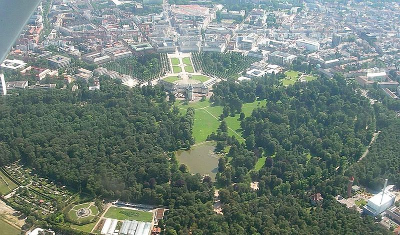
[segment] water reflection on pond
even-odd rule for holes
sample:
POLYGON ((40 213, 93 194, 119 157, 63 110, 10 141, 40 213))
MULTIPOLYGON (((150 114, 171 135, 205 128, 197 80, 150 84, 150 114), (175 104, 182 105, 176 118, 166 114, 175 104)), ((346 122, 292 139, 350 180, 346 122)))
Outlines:
POLYGON ((219 159, 218 155, 214 153, 215 146, 210 141, 205 143, 191 148, 193 149, 186 151, 178 151, 176 155, 179 164, 185 164, 189 169, 190 173, 198 173, 202 175, 209 175, 214 181, 217 172, 218 166, 218 159, 219 159))

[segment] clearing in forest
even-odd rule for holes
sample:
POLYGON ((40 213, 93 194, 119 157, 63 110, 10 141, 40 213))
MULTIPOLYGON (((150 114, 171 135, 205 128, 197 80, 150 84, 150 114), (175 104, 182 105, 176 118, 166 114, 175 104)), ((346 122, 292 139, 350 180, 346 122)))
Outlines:
MULTIPOLYGON (((207 137, 213 132, 216 132, 220 124, 220 120, 219 118, 223 111, 223 106, 212 106, 208 99, 207 101, 192 102, 186 105, 179 105, 181 112, 186 113, 187 108, 191 107, 195 109, 195 117, 193 131, 193 135, 196 143, 200 143, 206 141, 207 137)), ((229 136, 235 136, 240 142, 244 142, 242 135, 242 131, 240 127, 240 114, 237 114, 233 117, 230 116, 224 119, 227 123, 229 136)), ((263 100, 264 101, 257 101, 250 103, 245 103, 242 107, 242 111, 246 117, 250 116, 254 108, 260 107, 265 105, 267 101, 263 100)))

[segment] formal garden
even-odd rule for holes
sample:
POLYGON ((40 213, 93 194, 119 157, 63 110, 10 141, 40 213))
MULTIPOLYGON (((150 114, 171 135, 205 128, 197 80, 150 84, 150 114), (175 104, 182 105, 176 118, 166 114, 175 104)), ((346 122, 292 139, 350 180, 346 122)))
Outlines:
POLYGON ((99 209, 98 206, 96 206, 94 202, 88 202, 84 203, 75 205, 68 211, 67 216, 68 220, 75 224, 81 225, 82 224, 86 224, 94 221, 97 215, 98 217, 99 213, 99 209))
MULTIPOLYGON (((166 54, 160 53, 162 54, 148 54, 140 56, 134 56, 107 63, 103 66, 110 70, 118 72, 122 74, 129 75, 141 81, 147 81, 156 79, 163 76, 165 74, 171 72, 169 61, 166 54)), ((172 67, 174 73, 179 70, 177 66, 172 67)))
POLYGON ((192 60, 196 71, 201 72, 207 75, 224 79, 237 79, 241 73, 250 67, 250 65, 259 60, 259 59, 253 57, 245 56, 241 53, 233 52, 222 53, 212 52, 196 52, 192 54, 192 60))

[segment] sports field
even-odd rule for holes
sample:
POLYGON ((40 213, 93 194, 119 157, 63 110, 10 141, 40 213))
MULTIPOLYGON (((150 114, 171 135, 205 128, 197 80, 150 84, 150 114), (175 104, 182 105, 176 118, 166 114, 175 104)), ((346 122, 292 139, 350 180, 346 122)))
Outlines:
POLYGON ((12 226, 1 219, 0 220, 0 234, 5 235, 20 235, 21 233, 21 231, 13 226, 12 226))
POLYGON ((151 222, 153 218, 153 213, 149 212, 141 211, 137 210, 127 209, 116 207, 110 207, 104 216, 104 217, 109 218, 111 218, 119 220, 133 220, 145 222, 151 222))
POLYGON ((13 182, 6 176, 0 171, 0 191, 1 195, 5 195, 9 193, 18 186, 13 182))

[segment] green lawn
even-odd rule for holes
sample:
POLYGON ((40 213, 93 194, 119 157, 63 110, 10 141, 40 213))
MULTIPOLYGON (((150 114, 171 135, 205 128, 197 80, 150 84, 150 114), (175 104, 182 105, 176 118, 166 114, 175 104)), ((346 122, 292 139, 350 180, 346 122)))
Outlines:
POLYGON ((296 82, 300 74, 299 72, 290 70, 290 71, 285 72, 286 78, 282 80, 282 84, 285 86, 292 85, 296 82))
POLYGON ((193 75, 191 78, 191 79, 196 80, 203 82, 207 81, 211 78, 206 76, 200 75, 193 75))
POLYGON ((73 208, 74 210, 78 210, 82 208, 88 208, 90 204, 90 202, 86 202, 88 203, 79 204, 74 206, 73 208))
MULTIPOLYGON (((195 117, 193 130, 193 134, 196 143, 199 143, 205 141, 208 135, 217 130, 220 124, 219 120, 219 116, 222 114, 223 108, 222 106, 212 106, 208 100, 203 102, 192 102, 187 105, 178 104, 178 106, 182 113, 186 113, 187 107, 193 107, 195 110, 195 117)), ((229 117, 225 118, 226 123, 230 129, 228 129, 228 136, 235 136, 240 142, 244 142, 244 140, 241 136, 240 122, 239 117, 241 115, 237 114, 233 117, 229 117)), ((242 105, 242 111, 247 117, 251 115, 253 109, 265 105, 267 101, 263 100, 264 101, 256 101, 252 103, 247 103, 242 105)))
POLYGON ((97 207, 98 206, 93 205, 89 207, 91 208, 90 209, 92 213, 92 215, 96 215, 100 212, 99 211, 97 207))
POLYGON ((0 171, 0 193, 3 195, 5 195, 9 193, 18 186, 13 182, 6 176, 0 171))
POLYGON ((307 164, 311 159, 312 157, 310 153, 308 153, 306 157, 307 159, 307 164))
POLYGON ((69 218, 75 221, 79 220, 78 219, 77 215, 76 214, 76 210, 72 210, 72 208, 68 213, 69 218))
POLYGON ((265 164, 267 157, 261 157, 261 159, 260 157, 255 165, 254 169, 257 171, 259 171, 265 164))
POLYGON ((71 225, 71 228, 81 231, 88 233, 90 233, 93 228, 96 224, 97 221, 95 221, 95 222, 83 225, 71 225))
POLYGON ((196 102, 191 102, 187 105, 184 105, 184 102, 181 102, 176 105, 179 107, 183 114, 185 114, 187 109, 187 108, 191 107, 195 109, 197 109, 207 107, 211 105, 209 101, 208 100, 206 101, 200 102, 202 101, 196 102))
POLYGON ((0 220, 0 230, 2 235, 20 235, 21 233, 21 231, 13 226, 12 226, 1 219, 0 220))
POLYGON ((182 71, 181 67, 177 66, 173 66, 173 71, 174 73, 178 73, 182 72, 182 71))
POLYGON ((212 117, 207 111, 203 110, 199 109, 201 110, 196 110, 193 131, 193 137, 195 138, 195 142, 198 143, 206 141, 207 137, 213 132, 217 130, 220 124, 219 120, 212 117))
POLYGON ((307 82, 312 81, 317 79, 318 78, 312 75, 307 75, 309 76, 305 76, 305 79, 307 82))
POLYGON ((365 206, 366 204, 367 206, 367 202, 363 199, 358 199, 360 200, 356 200, 355 203, 359 208, 361 208, 365 206))
POLYGON ((154 215, 150 212, 141 211, 137 210, 133 210, 115 207, 110 207, 109 209, 104 216, 104 217, 108 218, 112 218, 120 220, 125 220, 125 219, 129 220, 133 220, 147 222, 151 222, 154 215))
POLYGON ((265 100, 257 101, 257 100, 251 103, 247 103, 243 104, 242 108, 242 112, 246 115, 244 116, 247 117, 251 116, 252 113, 255 108, 262 107, 266 105, 267 101, 265 100))
POLYGON ((295 80, 283 79, 282 82, 283 85, 286 86, 292 85, 295 84, 296 81, 295 80))
MULTIPOLYGON (((240 135, 241 135, 242 131, 240 125, 240 114, 237 114, 233 117, 229 116, 225 118, 225 120, 228 126, 229 127, 234 130, 234 131, 240 135)), ((243 104, 242 108, 242 112, 246 115, 244 116, 247 117, 251 116, 252 112, 255 108, 265 106, 266 102, 266 100, 261 100, 263 101, 256 101, 252 103, 247 103, 243 104)), ((244 142, 244 140, 243 138, 239 138, 232 130, 229 130, 228 133, 231 137, 231 135, 235 135, 238 139, 240 142, 244 142)))
POLYGON ((182 59, 183 63, 186 65, 192 66, 192 65, 191 61, 189 57, 186 57, 182 59))
POLYGON ((180 60, 177 58, 171 58, 171 61, 172 65, 179 65, 180 64, 180 60))
POLYGON ((286 72, 285 73, 286 77, 290 79, 297 78, 298 78, 300 73, 296 71, 291 70, 286 72))
POLYGON ((163 79, 163 80, 167 82, 174 83, 176 81, 180 80, 180 78, 176 76, 170 76, 163 79))
POLYGON ((186 72, 191 73, 195 72, 194 71, 193 67, 191 66, 185 66, 185 68, 184 68, 186 72))
POLYGON ((208 135, 217 130, 220 124, 218 119, 222 112, 222 106, 210 107, 210 103, 208 100, 203 102, 192 102, 187 105, 178 105, 182 113, 186 113, 187 108, 192 107, 195 109, 195 117, 193 131, 193 137, 195 138, 195 142, 198 143, 206 141, 208 135), (212 116, 213 114, 217 119, 212 116))

